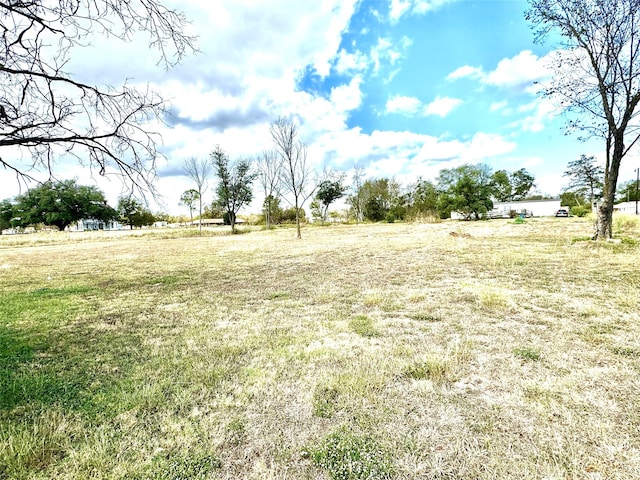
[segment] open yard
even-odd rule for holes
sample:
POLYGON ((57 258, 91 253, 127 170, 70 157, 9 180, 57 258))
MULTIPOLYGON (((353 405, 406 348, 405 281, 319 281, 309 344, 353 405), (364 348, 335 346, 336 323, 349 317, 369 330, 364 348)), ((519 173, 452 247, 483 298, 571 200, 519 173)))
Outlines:
POLYGON ((0 237, 0 479, 507 479, 640 479, 640 251, 638 222, 618 222, 619 243, 594 243, 587 240, 594 228, 586 219, 532 219, 523 224, 503 220, 469 223, 359 225, 304 229, 302 242, 294 239, 294 230, 256 231, 234 236, 208 232, 203 238, 174 232, 147 232, 137 235, 48 234, 0 237))

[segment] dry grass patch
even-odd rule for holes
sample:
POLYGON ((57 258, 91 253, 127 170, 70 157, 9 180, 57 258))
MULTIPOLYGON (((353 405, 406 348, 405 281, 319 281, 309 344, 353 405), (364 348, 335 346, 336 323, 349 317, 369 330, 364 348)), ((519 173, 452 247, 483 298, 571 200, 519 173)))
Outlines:
MULTIPOLYGON (((589 220, 572 219, 533 219, 519 226, 507 221, 464 223, 358 225, 306 229, 303 241, 295 241, 292 230, 254 231, 244 235, 145 232, 141 235, 44 234, 0 239, 0 478, 134 478, 274 478, 285 479, 350 478, 563 479, 635 479, 640 471, 640 409, 636 402, 640 364, 638 308, 640 300, 640 248, 630 239, 615 245, 573 240, 593 233, 589 220)), ((637 241, 640 235, 634 222, 624 221, 618 235, 637 241)))

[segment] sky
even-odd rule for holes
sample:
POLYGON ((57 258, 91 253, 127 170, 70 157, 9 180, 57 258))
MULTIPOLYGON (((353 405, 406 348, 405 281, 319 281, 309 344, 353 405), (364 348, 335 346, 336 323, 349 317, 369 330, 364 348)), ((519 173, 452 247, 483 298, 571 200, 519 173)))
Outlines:
MULTIPOLYGON (((169 101, 169 113, 160 129, 163 139, 156 186, 162 198, 151 210, 186 215, 187 209, 178 205, 181 193, 195 185, 183 173, 182 163, 189 157, 205 158, 219 144, 233 159, 254 157, 273 146, 268 125, 281 115, 297 123, 301 138, 308 146, 308 159, 318 171, 327 168, 351 173, 355 164, 365 168, 368 178, 394 177, 406 186, 421 178, 434 181, 442 169, 483 162, 495 170, 514 171, 524 167, 535 176, 538 193, 558 195, 566 183, 566 164, 584 154, 603 159, 602 140, 581 141, 564 133, 565 119, 550 100, 539 95, 539 85, 549 78, 547 60, 559 45, 534 43, 534 34, 523 16, 528 2, 519 0, 218 0, 214 2, 164 0, 185 12, 191 23, 189 31, 197 35, 199 52, 167 72, 156 65, 158 55, 149 49, 142 37, 129 44, 97 37, 89 45, 74 52, 68 68, 84 80, 100 84, 120 85, 125 81, 153 88, 169 101)), ((114 207, 123 189, 119 181, 93 178, 74 160, 58 159, 58 178, 76 178, 80 184, 97 184, 114 207)), ((11 173, 0 170, 1 198, 18 195, 20 189, 11 173)), ((622 164, 620 181, 632 180, 640 158, 635 151, 622 164)), ((212 200, 216 181, 212 178, 203 198, 207 204, 212 200)), ((256 199, 248 210, 258 213, 262 199, 256 183, 256 199)))

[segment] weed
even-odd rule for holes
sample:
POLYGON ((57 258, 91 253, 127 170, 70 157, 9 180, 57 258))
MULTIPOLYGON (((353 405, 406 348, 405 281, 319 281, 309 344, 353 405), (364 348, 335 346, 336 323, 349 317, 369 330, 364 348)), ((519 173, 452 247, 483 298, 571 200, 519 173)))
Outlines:
POLYGON ((182 455, 174 454, 167 456, 161 456, 154 458, 151 472, 141 477, 141 480, 203 480, 210 477, 211 472, 222 467, 222 462, 217 456, 209 454, 198 454, 182 455))
POLYGON ((337 389, 333 387, 323 386, 316 386, 313 394, 312 403, 312 415, 319 418, 331 418, 335 410, 335 406, 339 394, 337 389))
POLYGON ((531 361, 538 361, 542 358, 539 350, 527 347, 520 348, 515 348, 512 353, 517 357, 524 360, 531 361))
POLYGON ((363 337, 368 338, 379 336, 379 332, 375 328, 373 321, 369 317, 365 315, 358 315, 352 319, 349 323, 349 327, 351 331, 363 337))
POLYGON ((315 466, 326 471, 332 480, 356 480, 363 479, 377 480, 392 479, 394 471, 391 455, 373 437, 355 435, 347 427, 343 426, 323 439, 317 446, 307 449, 306 453, 310 456, 315 466))
POLYGON ((640 349, 638 348, 629 347, 613 346, 611 349, 612 353, 625 357, 630 357, 634 358, 636 357, 640 357, 640 349))
POLYGON ((226 431, 227 435, 229 444, 236 446, 241 444, 244 442, 246 435, 246 419, 240 416, 236 416, 227 424, 226 431))
POLYGON ((427 360, 414 363, 406 367, 403 372, 404 377, 418 380, 429 379, 436 382, 442 381, 446 379, 449 372, 449 368, 446 361, 442 359, 428 358, 427 360))

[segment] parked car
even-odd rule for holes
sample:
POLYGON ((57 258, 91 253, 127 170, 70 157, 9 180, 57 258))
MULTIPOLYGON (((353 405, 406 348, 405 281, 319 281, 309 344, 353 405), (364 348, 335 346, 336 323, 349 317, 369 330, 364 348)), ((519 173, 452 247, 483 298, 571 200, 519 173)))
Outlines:
POLYGON ((555 216, 558 217, 569 217, 569 211, 566 209, 560 209, 555 212, 555 216))

